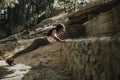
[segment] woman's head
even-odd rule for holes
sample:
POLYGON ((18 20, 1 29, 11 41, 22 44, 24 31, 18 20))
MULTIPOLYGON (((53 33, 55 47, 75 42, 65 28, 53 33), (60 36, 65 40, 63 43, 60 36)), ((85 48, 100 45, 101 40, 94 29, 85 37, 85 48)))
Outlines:
POLYGON ((58 33, 58 34, 63 35, 65 32, 65 26, 62 24, 57 24, 55 28, 58 33))

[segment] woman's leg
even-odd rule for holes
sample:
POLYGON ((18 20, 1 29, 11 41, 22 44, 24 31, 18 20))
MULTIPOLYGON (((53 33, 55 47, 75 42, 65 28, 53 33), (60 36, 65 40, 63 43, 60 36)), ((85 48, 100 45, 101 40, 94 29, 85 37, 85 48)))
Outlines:
POLYGON ((38 47, 47 45, 43 38, 38 38, 36 39, 35 39, 31 45, 23 50, 18 52, 13 56, 10 58, 6 60, 6 63, 10 65, 11 66, 15 65, 16 63, 15 64, 14 59, 24 54, 25 53, 31 52, 32 51, 38 48, 38 47))
POLYGON ((14 59, 24 54, 25 53, 31 52, 32 51, 40 47, 40 46, 44 46, 45 44, 44 40, 42 38, 38 38, 34 40, 32 44, 23 50, 16 53, 15 54, 15 55, 11 57, 14 58, 14 59))

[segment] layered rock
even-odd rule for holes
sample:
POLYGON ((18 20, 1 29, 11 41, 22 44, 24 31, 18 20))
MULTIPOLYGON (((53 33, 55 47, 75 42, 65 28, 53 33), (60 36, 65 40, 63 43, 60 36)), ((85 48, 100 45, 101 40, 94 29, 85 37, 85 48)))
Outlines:
MULTIPOLYGON (((120 18, 119 13, 120 15, 120 8, 119 10, 120 5, 118 5, 114 7, 110 9, 109 9, 105 12, 99 12, 105 9, 104 8, 104 6, 102 10, 101 9, 102 5, 101 8, 100 6, 96 6, 99 8, 97 9, 96 7, 89 8, 88 9, 79 11, 68 16, 70 19, 68 21, 66 27, 67 25, 67 34, 66 32, 67 37, 72 38, 79 37, 83 36, 81 37, 94 37, 92 36, 96 37, 105 35, 106 36, 110 36, 114 35, 119 32, 120 32, 119 28, 120 22, 120 18), (74 35, 76 36, 71 36, 71 34, 74 35)), ((118 0, 114 0, 112 1, 116 1, 120 2, 118 0)), ((102 4, 103 5, 105 6, 106 5, 102 4)), ((111 3, 110 1, 109 3, 111 3)), ((106 8, 108 6, 105 7, 106 8)))
MULTIPOLYGON (((89 16, 89 20, 83 25, 80 24, 82 23, 78 20, 78 22, 67 27, 69 30, 67 36, 67 37, 72 38, 80 38, 84 37, 84 39, 80 39, 71 41, 67 43, 62 46, 62 49, 64 49, 61 53, 63 54, 63 58, 65 62, 65 68, 68 72, 72 74, 73 78, 76 80, 119 80, 120 78, 120 69, 119 71, 120 63, 120 41, 120 14, 120 5, 117 5, 117 6, 105 12, 100 13, 99 15, 93 14, 92 17, 90 13, 89 16), (80 33, 83 32, 85 33, 80 33), (73 36, 74 35, 76 36, 73 36)), ((80 17, 76 17, 76 19, 81 19, 80 18, 80 17)))
POLYGON ((63 51, 59 53, 62 53, 63 57, 63 59, 65 62, 65 70, 66 70, 70 73, 71 73, 74 79, 75 80, 119 80, 120 78, 120 68, 119 70, 120 64, 120 46, 120 38, 104 37, 100 38, 92 38, 82 39, 71 41, 67 43, 65 43, 62 47, 63 51))

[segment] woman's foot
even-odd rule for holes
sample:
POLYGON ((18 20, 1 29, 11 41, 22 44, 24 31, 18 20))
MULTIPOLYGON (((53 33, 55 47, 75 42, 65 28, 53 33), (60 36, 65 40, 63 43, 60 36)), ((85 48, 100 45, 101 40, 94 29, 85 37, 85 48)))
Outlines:
POLYGON ((10 58, 6 60, 6 63, 11 66, 13 66, 17 64, 15 63, 13 58, 10 58))

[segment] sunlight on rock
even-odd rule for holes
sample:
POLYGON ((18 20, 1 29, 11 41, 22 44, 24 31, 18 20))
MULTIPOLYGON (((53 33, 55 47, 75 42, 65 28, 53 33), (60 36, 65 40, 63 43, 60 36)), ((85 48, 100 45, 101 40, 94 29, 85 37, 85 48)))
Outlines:
POLYGON ((23 76, 30 71, 31 67, 27 65, 22 64, 18 64, 13 66, 9 66, 8 63, 7 65, 4 60, 0 61, 0 67, 3 67, 7 70, 3 72, 0 72, 0 73, 4 73, 3 74, 8 72, 12 72, 7 74, 3 76, 1 76, 5 79, 0 79, 1 80, 18 80, 22 79, 23 76))

